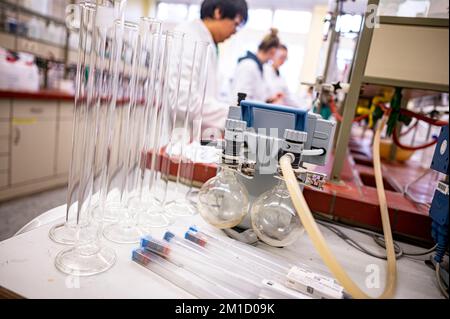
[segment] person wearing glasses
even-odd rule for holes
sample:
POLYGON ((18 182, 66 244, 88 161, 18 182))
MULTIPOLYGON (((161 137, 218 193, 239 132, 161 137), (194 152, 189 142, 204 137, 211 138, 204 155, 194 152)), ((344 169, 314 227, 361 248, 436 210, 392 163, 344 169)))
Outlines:
POLYGON ((247 94, 247 99, 262 102, 278 104, 282 102, 284 96, 282 92, 270 92, 268 83, 265 81, 264 74, 264 65, 274 58, 280 45, 280 42, 277 29, 272 28, 259 45, 256 54, 248 51, 246 55, 238 60, 238 64, 232 81, 231 98, 237 95, 237 93, 242 92, 247 94))
POLYGON ((281 92, 283 94, 283 98, 280 102, 280 104, 288 106, 297 107, 301 107, 305 108, 309 105, 303 105, 299 98, 289 90, 287 83, 285 79, 280 72, 281 66, 285 63, 288 58, 288 51, 287 47, 282 43, 278 48, 274 57, 272 60, 272 63, 265 64, 264 69, 264 77, 268 86, 270 95, 275 95, 281 92))
MULTIPOLYGON (((200 19, 183 23, 177 26, 175 30, 180 32, 184 32, 188 38, 194 41, 201 41, 210 43, 210 51, 208 63, 208 69, 206 91, 203 109, 203 114, 202 127, 223 130, 228 113, 229 104, 219 101, 218 44, 223 42, 233 35, 247 22, 248 16, 248 7, 245 0, 204 0, 201 5, 200 12, 200 19)), ((179 98, 180 112, 183 113, 187 103, 189 87, 180 87, 179 98)), ((188 50, 184 54, 183 60, 187 62, 192 60, 192 50, 188 50)), ((189 68, 183 67, 182 77, 186 77, 190 75, 189 68)), ((189 110, 192 112, 197 112, 200 110, 189 110)))

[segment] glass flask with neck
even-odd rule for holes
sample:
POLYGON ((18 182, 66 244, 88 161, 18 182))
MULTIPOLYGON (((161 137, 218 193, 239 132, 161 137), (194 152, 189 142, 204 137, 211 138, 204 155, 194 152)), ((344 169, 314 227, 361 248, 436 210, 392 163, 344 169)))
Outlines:
POLYGON ((299 237, 303 233, 304 229, 293 205, 290 194, 287 188, 285 181, 279 176, 279 183, 272 189, 260 195, 253 204, 250 213, 252 226, 259 239, 272 246, 279 247, 287 246, 295 242, 299 237))
POLYGON ((231 169, 225 166, 222 166, 217 176, 206 182, 199 191, 198 200, 198 208, 201 215, 205 221, 218 228, 231 228, 240 224, 248 212, 249 206, 249 196, 245 187, 236 177, 236 173, 231 169))

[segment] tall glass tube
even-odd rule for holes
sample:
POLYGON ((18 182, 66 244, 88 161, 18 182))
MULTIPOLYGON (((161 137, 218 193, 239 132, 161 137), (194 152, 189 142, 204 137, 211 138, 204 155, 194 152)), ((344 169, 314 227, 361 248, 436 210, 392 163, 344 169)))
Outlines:
MULTIPOLYGON (((113 109, 115 105, 114 95, 117 90, 117 60, 121 45, 121 28, 123 24, 123 12, 125 1, 99 1, 95 7, 96 11, 92 31, 92 53, 90 57, 86 101, 86 119, 84 127, 84 134, 82 140, 83 146, 82 153, 80 187, 78 193, 77 225, 80 225, 80 220, 87 219, 92 197, 92 186, 94 181, 96 148, 106 146, 98 144, 97 133, 103 126, 99 123, 104 123, 104 119, 99 118, 104 114, 100 111, 102 102, 105 98, 111 101, 109 108, 113 109), (113 37, 113 41, 108 41, 109 37, 113 37), (114 44, 111 51, 111 43, 114 44), (110 94, 103 93, 110 92, 110 94)), ((77 275, 92 275, 108 270, 115 262, 116 256, 114 251, 101 244, 102 222, 96 225, 96 236, 89 240, 83 240, 80 235, 80 227, 77 227, 76 245, 72 248, 61 251, 55 258, 55 264, 58 269, 65 273, 77 275)))
POLYGON ((178 98, 178 93, 180 80, 184 41, 184 33, 168 31, 163 38, 164 44, 164 48, 161 55, 159 68, 156 83, 156 90, 152 122, 150 126, 152 131, 150 135, 152 148, 150 166, 149 191, 151 197, 149 209, 140 214, 140 225, 144 230, 153 227, 164 227, 169 225, 172 221, 164 212, 163 207, 166 194, 165 179, 167 179, 170 167, 167 155, 168 147, 176 118, 176 110, 178 98))
MULTIPOLYGON (((95 23, 97 7, 94 5, 88 3, 80 5, 80 25, 79 48, 76 79, 76 86, 74 106, 74 114, 72 140, 72 153, 69 171, 66 214, 65 223, 56 225, 50 229, 49 234, 50 238, 57 243, 66 244, 74 244, 76 240, 77 229, 82 228, 88 225, 88 220, 79 220, 77 217, 79 208, 78 195, 81 188, 81 177, 83 172, 84 144, 87 122, 89 119, 87 116, 87 107, 88 77, 93 49, 92 32, 95 23)), ((88 231, 86 234, 93 233, 88 231)))
MULTIPOLYGON (((141 133, 144 106, 141 99, 143 84, 142 77, 145 73, 141 68, 142 59, 145 58, 140 49, 139 25, 134 23, 126 22, 124 27, 122 52, 123 62, 121 87, 126 88, 125 96, 126 104, 121 108, 122 114, 121 115, 120 143, 121 147, 119 155, 119 162, 118 171, 112 176, 112 180, 117 188, 118 201, 114 203, 118 216, 118 222, 106 226, 103 233, 106 238, 117 243, 129 243, 138 242, 141 235, 134 217, 128 209, 128 201, 133 190, 136 168, 138 157, 137 153, 139 144, 138 139, 141 133)), ((114 209, 106 203, 105 209, 114 209)))
POLYGON ((197 41, 195 42, 187 40, 186 49, 192 51, 185 56, 193 57, 185 71, 188 75, 182 77, 189 79, 187 86, 179 91, 186 93, 180 95, 178 107, 178 113, 183 115, 182 118, 184 123, 182 133, 182 138, 173 134, 174 138, 173 144, 176 145, 178 139, 180 152, 177 163, 176 182, 170 194, 170 199, 166 201, 164 210, 172 216, 191 216, 197 213, 196 207, 191 201, 189 196, 192 191, 194 171, 198 147, 200 146, 202 121, 202 111, 204 102, 207 79, 208 60, 210 47, 208 42, 197 41))
POLYGON ((143 17, 140 22, 141 33, 140 37, 142 60, 139 62, 143 71, 143 92, 142 103, 144 107, 143 112, 143 129, 138 136, 138 152, 139 160, 136 171, 134 190, 130 198, 129 205, 129 209, 134 211, 130 214, 138 214, 149 207, 152 201, 148 188, 150 175, 152 146, 154 131, 154 127, 156 115, 154 114, 156 109, 154 101, 157 88, 157 82, 161 51, 162 51, 161 41, 162 37, 162 22, 151 18, 143 17))

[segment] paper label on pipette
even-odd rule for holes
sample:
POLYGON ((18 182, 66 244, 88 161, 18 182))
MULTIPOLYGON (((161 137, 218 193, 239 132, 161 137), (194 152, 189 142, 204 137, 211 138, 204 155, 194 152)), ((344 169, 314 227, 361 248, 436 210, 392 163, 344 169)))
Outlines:
POLYGON ((265 299, 311 299, 310 295, 306 295, 297 291, 286 287, 276 282, 269 280, 263 280, 262 285, 261 292, 259 293, 259 297, 265 299))
POLYGON ((332 279, 328 277, 320 275, 311 271, 294 266, 290 270, 287 277, 286 285, 291 288, 307 294, 317 298, 334 299, 339 299, 343 298, 343 288, 332 279))

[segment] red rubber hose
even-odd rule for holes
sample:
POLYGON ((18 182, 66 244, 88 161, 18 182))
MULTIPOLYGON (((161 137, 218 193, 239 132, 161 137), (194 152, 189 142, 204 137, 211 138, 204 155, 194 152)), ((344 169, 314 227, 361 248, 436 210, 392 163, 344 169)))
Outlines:
POLYGON ((415 123, 409 127, 408 127, 406 131, 400 133, 400 136, 404 136, 411 132, 414 128, 418 126, 419 121, 420 120, 416 119, 415 123))
MULTIPOLYGON (((338 112, 337 109, 334 99, 335 98, 330 98, 330 108, 334 116, 337 121, 341 122, 343 118, 342 117, 338 112)), ((368 114, 364 114, 353 119, 353 122, 358 122, 364 119, 368 118, 369 115, 368 114)))
POLYGON ((437 143, 437 139, 436 138, 432 141, 422 145, 414 146, 408 146, 401 143, 398 136, 397 135, 397 129, 398 128, 394 127, 393 134, 393 140, 395 144, 396 145, 401 148, 407 150, 414 151, 427 148, 428 147, 435 145, 437 143))

